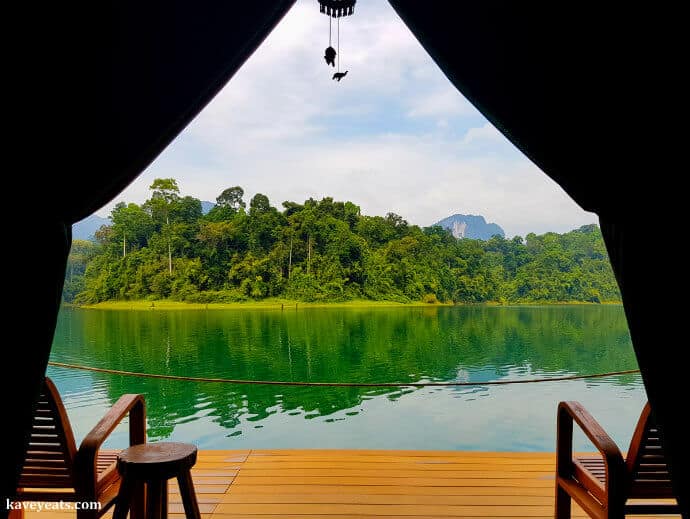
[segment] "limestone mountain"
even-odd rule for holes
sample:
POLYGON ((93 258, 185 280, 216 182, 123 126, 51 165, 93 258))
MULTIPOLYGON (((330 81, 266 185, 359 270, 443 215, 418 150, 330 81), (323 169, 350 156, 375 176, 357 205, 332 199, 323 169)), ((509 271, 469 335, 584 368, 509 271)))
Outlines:
POLYGON ((487 240, 496 234, 505 237, 505 232, 500 226, 494 223, 487 223, 484 217, 480 215, 471 215, 455 214, 441 220, 435 224, 451 231, 452 235, 457 238, 469 238, 474 239, 487 240))

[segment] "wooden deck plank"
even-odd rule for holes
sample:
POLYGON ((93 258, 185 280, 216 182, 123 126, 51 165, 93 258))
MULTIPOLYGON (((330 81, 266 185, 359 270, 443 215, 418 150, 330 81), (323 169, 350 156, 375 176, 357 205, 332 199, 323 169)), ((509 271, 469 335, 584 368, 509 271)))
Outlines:
POLYGON ((220 478, 233 479, 237 474, 238 470, 192 470, 191 473, 194 478, 220 478))
POLYGON ((450 478, 436 478, 431 474, 425 478, 365 478, 341 476, 331 477, 317 477, 303 476, 288 479, 280 476, 252 477, 243 478, 241 473, 232 484, 237 485, 272 485, 277 486, 289 483, 296 485, 391 485, 430 487, 493 487, 497 486, 516 487, 554 487, 554 481, 534 479, 490 479, 486 478, 476 479, 450 478))
MULTIPOLYGON (((212 494, 208 493, 206 494, 199 494, 196 496, 199 503, 206 503, 210 504, 214 503, 216 504, 220 502, 228 495, 224 493, 218 493, 212 494)), ((180 494, 171 491, 169 493, 169 503, 180 503, 182 502, 180 494)))
MULTIPOLYGON (((231 493, 225 495, 221 500, 223 504, 248 504, 252 503, 293 504, 299 503, 310 504, 359 504, 382 505, 390 504, 392 500, 390 495, 384 494, 340 494, 336 493, 302 494, 261 494, 231 493)), ((487 502, 487 495, 414 495, 404 494, 395 496, 394 500, 396 504, 431 505, 481 505, 487 502)), ((520 496, 521 505, 544 505, 549 506, 553 504, 553 497, 549 495, 542 496, 520 496)), ((493 505, 515 505, 516 496, 491 496, 490 500, 493 505)))
POLYGON ((284 478, 317 477, 398 478, 416 478, 433 477, 441 479, 446 478, 479 479, 513 479, 517 478, 524 479, 532 478, 553 480, 553 473, 547 470, 535 471, 477 470, 425 470, 420 467, 406 470, 384 469, 339 468, 340 467, 314 469, 304 468, 286 469, 280 468, 262 469, 243 469, 236 479, 239 481, 247 478, 260 477, 279 477, 284 478))
POLYGON ((497 486, 481 487, 423 487, 392 485, 369 486, 345 485, 281 485, 278 490, 274 485, 265 486, 255 485, 231 486, 226 495, 247 494, 274 494, 279 492, 283 494, 311 495, 318 494, 374 494, 391 496, 392 501, 397 503, 397 495, 425 495, 432 496, 455 495, 500 496, 547 496, 553 500, 553 487, 501 487, 497 486))
MULTIPOLYGON (((200 451, 192 474, 203 519, 446 519, 450 517, 477 518, 553 518, 555 455, 550 453, 354 450, 296 450, 244 450, 200 451)), ((183 509, 176 481, 170 480, 169 519, 184 519, 183 509)), ((44 512, 26 512, 26 519, 75 519, 76 512, 44 512)), ((586 517, 581 509, 573 506, 573 517, 586 517)), ((111 519, 111 511, 103 517, 111 519)))
POLYGON ((233 463, 232 465, 228 465, 228 462, 220 459, 219 460, 205 461, 197 461, 195 468, 198 470, 217 470, 221 469, 228 470, 239 470, 242 466, 241 464, 233 463))
MULTIPOLYGON (((215 511, 217 507, 217 503, 205 503, 199 502, 198 504, 200 513, 211 513, 215 511)), ((169 513, 175 513, 184 514, 184 508, 182 502, 170 502, 168 507, 169 513)))
MULTIPOLYGON (((491 464, 502 465, 525 464, 547 465, 555 463, 555 459, 547 458, 522 458, 462 457, 412 457, 408 458, 398 457, 355 456, 349 457, 306 456, 264 457, 259 455, 250 457, 241 466, 250 465, 288 463, 353 463, 374 465, 383 464, 421 464, 425 465, 442 464, 462 465, 467 464, 491 464)), ((207 463, 202 460, 201 464, 207 463)))
MULTIPOLYGON (((336 513, 330 514, 321 514, 308 516, 291 514, 267 515, 239 514, 223 514, 213 513, 213 519, 305 519, 306 516, 309 519, 361 519, 371 517, 376 517, 376 519, 400 519, 400 515, 378 515, 340 514, 336 513)), ((658 517, 647 515, 628 515, 625 519, 672 519, 679 516, 668 516, 658 517)), ((448 516, 430 515, 415 515, 413 519, 448 519, 448 516)), ((553 519, 553 512, 543 515, 531 515, 529 519, 553 519)), ((487 519, 487 516, 463 516, 462 519, 487 519)), ((587 517, 586 515, 573 512, 574 517, 587 517)), ((184 519, 183 516, 176 517, 170 516, 170 519, 184 519)), ((205 518, 202 513, 202 519, 207 519, 205 518)))
POLYGON ((478 451, 411 450, 362 449, 263 449, 259 450, 250 450, 250 456, 291 455, 300 455, 319 456, 323 455, 332 456, 338 455, 346 457, 351 455, 378 456, 429 456, 436 457, 440 456, 455 457, 487 456, 494 457, 525 457, 529 458, 538 457, 548 457, 555 458, 555 454, 550 452, 478 451))
MULTIPOLYGON (((229 484, 219 485, 195 485, 195 494, 210 494, 225 493, 230 486, 229 484)), ((169 486, 171 490, 175 493, 179 493, 175 484, 171 481, 169 486)))
MULTIPOLYGON (((322 514, 305 516, 300 514, 277 514, 263 515, 241 514, 223 514, 213 513, 213 519, 305 519, 306 516, 309 519, 360 519, 374 517, 381 519, 447 519, 447 516, 415 515, 411 516, 389 515, 388 514, 371 516, 372 515, 350 514, 322 514)), ((534 519, 553 519, 553 513, 539 516, 528 516, 534 519)), ((487 516, 463 516, 462 519, 486 519, 487 516)), ((649 519, 649 516, 645 516, 644 519, 649 519)))
MULTIPOLYGON (((488 517, 531 517, 535 515, 546 515, 553 512, 553 505, 537 506, 521 506, 509 505, 505 506, 489 505, 466 506, 454 505, 403 505, 393 504, 377 505, 337 504, 338 513, 357 515, 375 515, 382 514, 400 516, 430 515, 441 517, 463 517, 467 516, 488 517)), ((330 504, 226 504, 221 503, 216 509, 215 514, 240 514, 251 515, 280 514, 310 516, 320 514, 324 515, 334 511, 334 505, 330 504)))
POLYGON ((237 450, 227 449, 216 449, 212 450, 199 450, 199 457, 222 456, 227 456, 242 455, 247 456, 253 451, 250 449, 241 449, 237 450))
MULTIPOLYGON (((235 477, 229 477, 225 476, 219 477, 211 477, 199 476, 193 475, 193 479, 196 485, 215 485, 224 484, 229 485, 235 477)), ((172 479, 170 483, 173 483, 172 479)))
POLYGON ((471 462, 465 459, 446 461, 420 461, 414 461, 399 459, 378 461, 373 457, 367 460, 342 458, 337 460, 322 459, 267 461, 258 461, 250 460, 242 465, 242 470, 253 469, 262 470, 267 468, 278 467, 287 469, 302 468, 332 468, 334 464, 341 468, 373 468, 381 466, 398 468, 402 469, 418 467, 422 467, 426 470, 435 470, 462 469, 477 470, 498 468, 508 470, 518 467, 522 470, 552 470, 554 462, 549 460, 520 460, 519 464, 512 460, 498 460, 494 458, 472 458, 471 462))

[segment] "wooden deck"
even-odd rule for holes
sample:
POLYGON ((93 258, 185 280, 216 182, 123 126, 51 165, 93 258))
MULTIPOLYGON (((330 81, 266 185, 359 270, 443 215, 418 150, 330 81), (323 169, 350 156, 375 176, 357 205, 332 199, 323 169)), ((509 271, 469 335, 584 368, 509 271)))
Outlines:
MULTIPOLYGON (((436 519, 452 517, 475 518, 542 518, 553 517, 555 455, 550 453, 332 450, 246 450, 242 451, 201 451, 193 475, 203 519, 364 519, 371 518, 436 519)), ((169 512, 172 519, 183 519, 183 511, 177 487, 171 483, 169 512)), ((75 512, 43 512, 26 512, 26 519, 65 519, 76 516, 75 512)), ((574 507, 574 516, 585 516, 582 511, 574 507)))

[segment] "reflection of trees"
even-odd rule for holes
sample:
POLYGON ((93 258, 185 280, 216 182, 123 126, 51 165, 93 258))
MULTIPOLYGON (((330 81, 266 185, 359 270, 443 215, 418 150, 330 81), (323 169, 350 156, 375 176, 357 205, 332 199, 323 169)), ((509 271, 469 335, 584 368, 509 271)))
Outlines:
MULTIPOLYGON (((61 314, 53 357, 57 360, 122 370, 180 375, 265 380, 383 382, 415 381, 421 379, 454 380, 460 368, 471 381, 507 376, 515 369, 523 371, 589 373, 625 369, 636 366, 621 306, 584 306, 580 307, 440 307, 420 308, 316 309, 284 311, 131 312, 121 311, 67 310, 61 314)), ((260 420, 279 409, 287 412, 298 410, 310 416, 320 416, 355 407, 371 395, 384 394, 398 398, 399 390, 362 388, 321 388, 215 384, 128 377, 93 373, 106 382, 112 401, 125 392, 146 393, 151 436, 159 438, 169 436, 175 424, 200 414, 207 415, 226 429, 236 428, 242 417, 260 420)), ((633 379, 619 378, 616 383, 630 383, 633 379)))

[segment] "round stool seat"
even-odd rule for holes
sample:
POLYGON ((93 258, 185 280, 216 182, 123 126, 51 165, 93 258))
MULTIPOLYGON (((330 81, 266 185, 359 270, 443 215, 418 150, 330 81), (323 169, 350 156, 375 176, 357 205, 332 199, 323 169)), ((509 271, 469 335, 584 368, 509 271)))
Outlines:
POLYGON ((160 442, 135 445, 128 448, 118 454, 118 470, 125 477, 140 480, 158 480, 169 479, 177 476, 181 473, 188 470, 196 463, 197 455, 197 449, 195 445, 172 442, 160 442))
POLYGON ((201 519, 190 470, 197 460, 197 447, 191 444, 170 442, 137 444, 118 453, 117 468, 122 478, 113 519, 126 519, 128 511, 132 507, 130 519, 166 519, 168 503, 168 479, 176 478, 187 519, 201 519), (146 510, 143 516, 143 507, 144 485, 146 489, 146 510), (136 506, 131 505, 134 499, 136 506))

